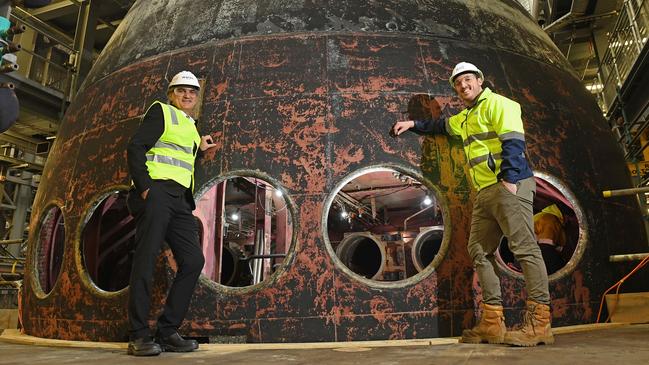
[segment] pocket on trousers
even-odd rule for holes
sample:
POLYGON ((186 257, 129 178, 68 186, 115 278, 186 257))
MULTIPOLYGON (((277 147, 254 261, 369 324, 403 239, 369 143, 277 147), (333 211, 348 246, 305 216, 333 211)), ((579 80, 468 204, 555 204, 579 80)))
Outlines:
POLYGON ((520 200, 530 204, 534 204, 533 203, 535 192, 535 185, 533 181, 529 181, 527 179, 517 182, 518 191, 517 195, 520 200))
MULTIPOLYGON (((496 183, 499 185, 499 189, 505 193, 506 194, 517 197, 518 195, 511 192, 503 183, 499 181, 499 182, 496 183)), ((518 192, 519 186, 520 185, 516 184, 517 188, 517 194, 518 192)))

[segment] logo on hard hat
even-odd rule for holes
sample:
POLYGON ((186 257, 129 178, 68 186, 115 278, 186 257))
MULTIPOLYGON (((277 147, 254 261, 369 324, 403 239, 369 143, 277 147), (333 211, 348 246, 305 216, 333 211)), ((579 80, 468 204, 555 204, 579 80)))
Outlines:
POLYGON ((480 79, 484 79, 483 72, 473 64, 466 62, 459 62, 455 67, 449 79, 451 86, 454 86, 454 81, 456 77, 462 74, 469 73, 475 73, 480 79))
POLYGON ((173 77, 169 84, 168 89, 178 86, 188 86, 193 87, 199 90, 200 89, 200 85, 199 81, 196 76, 192 73, 188 71, 181 71, 173 77))

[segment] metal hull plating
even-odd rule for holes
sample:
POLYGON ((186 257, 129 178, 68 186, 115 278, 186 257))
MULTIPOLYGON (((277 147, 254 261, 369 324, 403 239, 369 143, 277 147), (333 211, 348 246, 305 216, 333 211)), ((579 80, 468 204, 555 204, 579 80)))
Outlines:
MULTIPOLYGON (((80 257, 80 237, 88 212, 104 192, 129 185, 125 148, 148 105, 165 97, 166 79, 186 68, 206 80, 199 127, 201 134, 211 134, 218 145, 197 166, 197 193, 216 178, 244 173, 261 173, 282 184, 294 213, 294 249, 281 273, 261 284, 247 288, 226 288, 201 277, 181 332, 191 336, 245 335, 250 342, 374 340, 457 336, 475 321, 480 295, 467 249, 473 196, 461 145, 444 137, 388 137, 388 130, 416 94, 429 94, 435 102, 419 105, 419 112, 435 115, 445 108, 457 111, 462 107, 445 79, 456 62, 465 60, 479 64, 496 91, 520 102, 523 108, 530 158, 536 171, 558 178, 572 193, 583 213, 581 256, 550 281, 554 326, 594 322, 601 293, 629 268, 608 263, 608 254, 641 251, 645 236, 638 208, 631 199, 603 200, 600 190, 630 186, 624 160, 594 102, 549 40, 513 1, 375 1, 370 4, 344 1, 171 1, 161 2, 139 1, 127 16, 68 111, 45 170, 33 208, 29 267, 36 265, 36 227, 46 208, 55 203, 62 207, 67 232, 61 275, 48 296, 39 290, 36 270, 26 277, 21 311, 26 334, 59 339, 106 341, 124 340, 128 333, 126 306, 129 289, 113 293, 101 292, 89 280, 80 257), (423 279, 381 286, 366 285, 343 272, 328 253, 323 235, 324 202, 342 178, 361 168, 385 165, 418 171, 443 193, 449 220, 450 247, 440 265, 423 279)), ((522 277, 504 272, 502 281, 508 326, 518 321, 525 301, 522 277)), ((174 266, 165 250, 157 270, 153 314, 159 312, 174 266)))

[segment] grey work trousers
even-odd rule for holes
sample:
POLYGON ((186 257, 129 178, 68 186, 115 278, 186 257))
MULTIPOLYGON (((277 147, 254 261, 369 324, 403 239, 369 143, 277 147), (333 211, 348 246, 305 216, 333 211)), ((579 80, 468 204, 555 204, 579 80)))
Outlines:
POLYGON ((536 186, 534 178, 531 177, 517 182, 518 190, 516 196, 507 190, 501 182, 497 183, 482 189, 477 194, 473 210, 468 249, 478 276, 483 295, 483 302, 492 305, 502 305, 502 299, 500 283, 496 270, 495 252, 503 235, 508 238, 508 245, 515 258, 521 264, 529 300, 548 305, 550 301, 546 268, 534 234, 533 219, 533 202, 536 186))

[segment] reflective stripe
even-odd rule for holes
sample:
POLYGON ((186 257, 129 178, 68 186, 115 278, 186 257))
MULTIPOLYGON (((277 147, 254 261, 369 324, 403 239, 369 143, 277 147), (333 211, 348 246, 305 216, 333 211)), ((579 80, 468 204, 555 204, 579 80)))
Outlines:
POLYGON ((516 139, 520 140, 525 141, 524 133, 513 131, 511 132, 505 133, 498 136, 501 141, 509 140, 512 139, 516 139))
POLYGON ((151 161, 170 165, 183 168, 193 172, 193 168, 192 164, 171 157, 158 155, 153 155, 150 154, 146 155, 147 161, 151 161))
POLYGON ((188 154, 193 155, 193 148, 189 147, 183 147, 175 144, 163 142, 159 140, 154 146, 154 148, 165 148, 184 152, 188 154))
POLYGON ((499 137, 497 133, 493 131, 489 131, 489 132, 480 133, 471 135, 466 138, 463 143, 465 147, 469 145, 471 143, 475 141, 485 140, 497 138, 499 137))
POLYGON ((171 118, 171 121, 173 125, 178 125, 179 123, 177 115, 174 110, 173 108, 172 108, 168 105, 166 105, 169 110, 171 118))
MULTIPOLYGON (((479 156, 469 160, 469 163, 471 167, 474 167, 479 164, 488 160, 489 154, 487 154, 485 155, 479 156)), ((493 158, 496 159, 501 159, 501 154, 499 153, 495 153, 497 154, 492 154, 493 158)))

